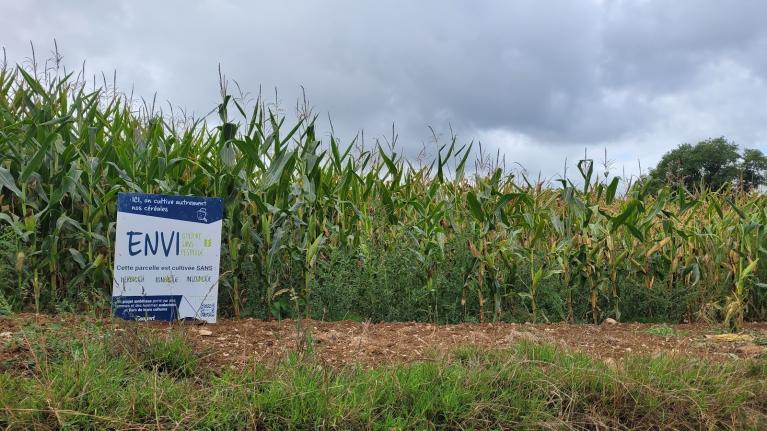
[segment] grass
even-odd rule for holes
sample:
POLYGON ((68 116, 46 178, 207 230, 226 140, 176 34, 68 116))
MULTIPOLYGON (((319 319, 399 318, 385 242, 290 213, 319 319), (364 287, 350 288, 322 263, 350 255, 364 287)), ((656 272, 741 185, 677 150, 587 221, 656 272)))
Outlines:
POLYGON ((356 367, 329 369, 308 358, 294 355, 274 366, 253 365, 236 369, 204 365, 204 352, 197 352, 179 330, 163 334, 116 329, 106 325, 84 323, 69 327, 27 327, 15 341, 32 349, 26 360, 2 364, 0 378, 0 428, 15 429, 450 429, 761 429, 767 426, 767 362, 744 361, 713 363, 681 358, 632 356, 613 367, 588 356, 547 345, 520 343, 502 351, 482 351, 468 348, 458 351, 450 361, 423 362, 370 368, 356 367))
POLYGON ((643 332, 653 335, 664 337, 682 337, 690 335, 687 331, 679 331, 665 324, 661 324, 643 330, 643 332))

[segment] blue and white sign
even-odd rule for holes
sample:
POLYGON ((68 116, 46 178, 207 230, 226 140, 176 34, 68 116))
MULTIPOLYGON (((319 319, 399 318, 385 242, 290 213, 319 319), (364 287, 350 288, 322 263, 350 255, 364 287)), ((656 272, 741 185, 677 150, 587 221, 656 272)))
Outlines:
POLYGON ((212 323, 216 322, 223 205, 222 199, 218 198, 127 193, 119 193, 116 232, 114 278, 112 304, 115 316, 128 320, 164 320, 195 319, 204 320, 212 323))

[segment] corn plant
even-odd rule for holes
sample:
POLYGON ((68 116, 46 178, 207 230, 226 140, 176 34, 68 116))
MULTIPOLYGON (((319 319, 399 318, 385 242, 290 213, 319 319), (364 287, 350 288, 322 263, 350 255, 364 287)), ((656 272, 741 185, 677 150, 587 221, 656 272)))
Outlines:
POLYGON ((402 292, 408 282, 386 287, 417 303, 431 322, 446 319, 440 311, 455 303, 464 307, 464 319, 549 319, 555 313, 544 304, 562 302, 564 320, 597 322, 606 317, 656 318, 650 310, 638 316, 626 299, 653 295, 673 303, 683 291, 685 313, 668 319, 717 319, 738 330, 745 320, 767 318, 767 198, 759 192, 733 188, 717 190, 662 187, 651 193, 648 182, 609 177, 607 168, 600 176, 589 158, 578 162, 579 180, 560 179, 561 189, 508 172, 498 160, 488 164, 482 145, 459 145, 455 136, 445 145, 437 145, 433 160, 412 161, 396 151, 397 135, 371 143, 361 134, 348 141, 317 131, 316 115, 303 107, 293 124, 260 97, 251 103, 230 94, 222 76, 221 97, 209 122, 162 110, 152 101, 134 100, 119 94, 107 83, 86 83, 82 75, 19 66, 0 69, 0 223, 13 248, 12 291, 5 287, 4 296, 14 309, 42 311, 102 310, 111 292, 116 195, 122 191, 223 197, 225 207, 222 242, 221 310, 228 316, 317 317, 316 292, 333 287, 321 285, 331 251, 358 258, 363 270, 381 253, 409 253, 418 292, 402 292), (456 244, 468 259, 458 272, 451 272, 456 244), (467 167, 472 157, 477 159, 473 173, 467 167), (451 281, 447 273, 461 273, 451 281))

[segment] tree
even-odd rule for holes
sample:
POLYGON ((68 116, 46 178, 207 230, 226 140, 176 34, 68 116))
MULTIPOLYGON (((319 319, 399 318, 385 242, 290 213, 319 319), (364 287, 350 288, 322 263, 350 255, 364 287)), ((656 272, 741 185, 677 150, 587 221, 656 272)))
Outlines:
POLYGON ((767 158, 758 150, 746 149, 741 157, 737 145, 723 137, 703 140, 695 145, 683 144, 664 155, 656 167, 650 173, 650 177, 656 189, 665 183, 675 187, 681 185, 688 189, 693 189, 701 186, 716 190, 728 185, 740 185, 747 191, 766 183, 765 172, 767 168, 767 158))
POLYGON ((767 184, 767 157, 759 149, 745 149, 743 155, 743 160, 741 164, 741 171, 740 178, 743 189, 749 191, 762 185, 767 184))

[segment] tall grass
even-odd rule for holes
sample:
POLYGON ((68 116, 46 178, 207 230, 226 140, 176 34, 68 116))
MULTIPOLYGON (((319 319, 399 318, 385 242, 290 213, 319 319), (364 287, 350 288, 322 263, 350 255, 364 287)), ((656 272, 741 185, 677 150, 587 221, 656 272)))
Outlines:
POLYGON ((75 75, 27 67, 8 67, 0 71, 0 222, 11 234, 15 271, 2 293, 17 310, 106 310, 111 289, 116 194, 121 191, 219 196, 225 201, 222 248, 221 310, 228 315, 386 318, 363 302, 383 301, 379 306, 412 311, 387 314, 396 318, 437 321, 538 320, 600 321, 607 317, 649 320, 719 319, 738 329, 744 319, 767 319, 767 204, 760 193, 663 188, 651 194, 645 183, 596 174, 593 160, 580 160, 577 180, 562 179, 550 186, 512 175, 477 154, 477 146, 459 144, 454 137, 440 145, 430 163, 414 165, 394 150, 357 139, 342 144, 334 135, 321 142, 315 129, 315 117, 304 110, 294 125, 259 101, 248 107, 223 90, 214 119, 181 121, 157 111, 151 104, 136 105, 104 84, 86 83, 75 75), (339 272, 367 284, 350 287, 339 272))
POLYGON ((232 370, 224 365, 210 369, 201 364, 200 355, 177 328, 165 334, 143 330, 134 335, 87 323, 72 327, 25 327, 24 336, 10 341, 28 344, 32 351, 0 372, 0 426, 9 429, 504 429, 740 429, 764 429, 767 423, 767 368, 763 362, 732 361, 720 364, 679 357, 629 357, 613 368, 588 356, 549 346, 523 343, 490 353, 469 348, 455 352, 453 359, 368 368, 356 367, 333 369, 305 357, 292 356, 273 366, 254 364, 232 370))

